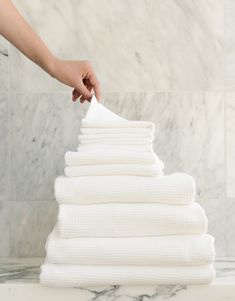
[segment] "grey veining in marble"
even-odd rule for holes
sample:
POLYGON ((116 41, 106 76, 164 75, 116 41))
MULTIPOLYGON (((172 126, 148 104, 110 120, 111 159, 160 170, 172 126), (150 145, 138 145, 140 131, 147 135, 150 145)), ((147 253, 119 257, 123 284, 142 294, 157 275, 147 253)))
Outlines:
POLYGON ((9 174, 10 170, 9 153, 9 124, 8 103, 8 97, 7 93, 3 92, 0 92, 0 146, 0 201, 3 200, 7 200, 9 196, 9 174))
MULTIPOLYGON (((217 90, 222 87, 223 67, 222 39, 223 27, 223 0, 176 1, 168 0, 157 1, 153 0, 142 1, 122 0, 117 1, 95 0, 80 1, 76 0, 70 1, 65 0, 53 1, 27 0, 23 1, 15 0, 17 6, 49 46, 59 57, 71 59, 88 59, 92 61, 99 77, 104 90, 132 92, 159 90, 217 90)), ((12 58, 10 72, 11 89, 19 91, 55 91, 68 89, 56 83, 21 55, 15 48, 11 47, 11 54, 12 58)))
POLYGON ((9 46, 7 41, 0 35, 0 91, 7 91, 8 89, 8 66, 9 52, 8 48, 9 46))
POLYGON ((45 243, 48 236, 52 229, 55 224, 57 215, 57 206, 56 202, 46 201, 30 202, 32 201, 19 201, 15 202, 11 202, 11 222, 10 229, 11 233, 10 242, 10 256, 17 257, 28 257, 40 256, 40 257, 45 255, 45 243))
POLYGON ((45 201, 54 200, 54 181, 56 176, 63 173, 64 161, 64 153, 68 150, 76 150, 78 142, 78 135, 81 116, 83 116, 88 105, 82 105, 79 103, 72 103, 70 93, 60 94, 32 93, 34 94, 12 94, 11 101, 11 177, 11 200, 20 201, 45 201))

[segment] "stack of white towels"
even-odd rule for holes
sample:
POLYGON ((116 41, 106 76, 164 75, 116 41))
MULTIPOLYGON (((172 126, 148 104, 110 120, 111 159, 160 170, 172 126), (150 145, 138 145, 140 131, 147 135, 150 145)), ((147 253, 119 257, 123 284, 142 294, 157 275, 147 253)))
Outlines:
POLYGON ((86 116, 82 121, 80 138, 77 152, 66 152, 65 157, 65 176, 58 177, 55 182, 55 194, 59 207, 59 212, 57 224, 48 238, 46 245, 46 259, 41 268, 40 282, 47 285, 74 287, 108 285, 207 284, 214 278, 215 274, 213 263, 215 254, 213 237, 207 234, 207 218, 203 209, 195 200, 195 183, 192 177, 183 173, 177 173, 165 176, 163 172, 164 165, 153 151, 154 124, 150 122, 125 120, 109 110, 93 98, 86 116))

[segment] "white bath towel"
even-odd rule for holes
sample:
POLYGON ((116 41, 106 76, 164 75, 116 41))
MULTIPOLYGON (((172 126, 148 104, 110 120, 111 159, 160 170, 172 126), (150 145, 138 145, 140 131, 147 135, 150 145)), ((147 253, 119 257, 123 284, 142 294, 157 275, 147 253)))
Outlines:
POLYGON ((65 167, 64 171, 65 175, 69 177, 88 176, 94 176, 115 175, 124 175, 147 176, 153 177, 158 176, 162 176, 163 174, 163 168, 157 164, 151 165, 126 164, 105 164, 101 165, 91 165, 73 166, 65 167))
POLYGON ((157 163, 162 165, 163 164, 154 152, 137 152, 117 150, 115 148, 108 150, 92 150, 85 152, 73 152, 69 151, 65 153, 65 165, 68 166, 91 165, 102 164, 130 164, 151 165, 157 163))
POLYGON ((55 181, 55 195, 58 203, 77 203, 83 204, 102 203, 125 202, 151 202, 171 204, 187 204, 195 200, 195 183, 192 177, 183 173, 176 173, 168 176, 156 177, 126 176, 105 176, 71 177, 59 176, 55 181))
POLYGON ((149 236, 179 234, 199 234, 207 232, 207 218, 204 209, 196 201, 188 205, 171 205, 152 203, 111 203, 101 204, 83 205, 59 204, 58 227, 61 237, 66 238, 82 237, 86 236, 95 237, 124 237, 149 236))
POLYGON ((198 235, 175 235, 148 237, 126 237, 104 238, 84 237, 69 239, 64 239, 59 236, 56 226, 49 236, 46 245, 47 257, 47 261, 51 263, 77 264, 106 265, 132 265, 169 266, 200 265, 214 262, 215 251, 214 248, 214 238, 208 234, 198 235))
POLYGON ((46 263, 41 267, 40 282, 45 285, 52 286, 77 287, 116 285, 156 285, 165 284, 169 285, 176 284, 206 284, 212 281, 215 276, 215 271, 213 265, 174 267, 138 266, 121 266, 77 265, 67 265, 46 263))

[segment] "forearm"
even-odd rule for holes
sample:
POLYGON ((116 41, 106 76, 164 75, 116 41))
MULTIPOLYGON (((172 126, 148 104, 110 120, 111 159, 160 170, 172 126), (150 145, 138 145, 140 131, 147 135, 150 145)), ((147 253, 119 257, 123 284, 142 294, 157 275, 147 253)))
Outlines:
POLYGON ((53 67, 55 59, 51 52, 40 38, 32 29, 30 26, 24 19, 17 10, 13 3, 9 0, 0 0, 0 34, 3 36, 26 56, 42 68, 47 72, 51 74, 53 73, 53 67))

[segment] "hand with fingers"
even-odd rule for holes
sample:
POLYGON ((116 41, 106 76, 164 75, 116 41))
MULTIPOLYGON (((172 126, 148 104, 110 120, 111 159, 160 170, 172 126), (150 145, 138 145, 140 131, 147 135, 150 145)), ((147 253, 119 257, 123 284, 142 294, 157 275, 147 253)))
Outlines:
POLYGON ((58 59, 53 55, 48 47, 34 31, 31 27, 18 11, 11 0, 0 0, 0 35, 2 35, 17 48, 27 57, 39 66, 50 75, 59 81, 73 88, 72 100, 75 101, 79 99, 81 103, 86 100, 90 101, 94 92, 97 99, 100 100, 101 96, 99 83, 91 65, 88 61, 66 61, 58 59))
POLYGON ((72 95, 72 101, 76 101, 78 98, 82 104, 86 100, 90 101, 92 95, 92 91, 94 91, 96 97, 99 101, 101 97, 100 86, 92 66, 89 61, 65 61, 56 59, 54 63, 51 71, 51 75, 61 82, 65 84, 74 88, 72 95))

